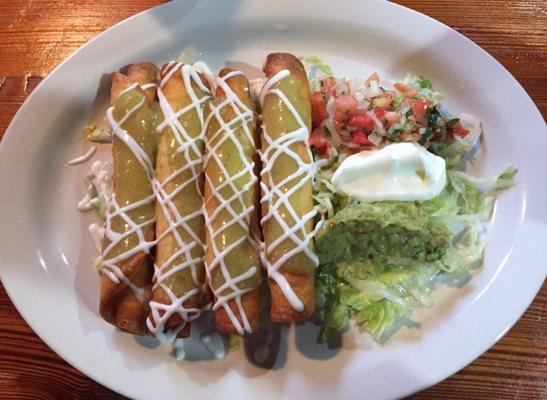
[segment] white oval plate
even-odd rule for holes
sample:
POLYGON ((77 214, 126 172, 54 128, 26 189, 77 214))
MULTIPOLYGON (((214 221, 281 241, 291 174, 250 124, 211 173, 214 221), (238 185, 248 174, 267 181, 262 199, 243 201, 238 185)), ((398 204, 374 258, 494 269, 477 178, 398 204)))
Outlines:
MULTIPOLYGON (((547 137, 545 124, 534 104, 513 77, 487 53, 453 30, 419 13, 384 1, 311 1, 175 1, 145 12, 116 25, 76 52, 39 85, 16 114, 0 146, 1 278, 14 304, 35 332, 63 358, 89 376, 112 389, 136 399, 205 398, 242 399, 317 398, 352 398, 385 399, 403 396, 434 384, 457 371, 485 351, 513 325, 530 303, 546 275, 547 195, 545 184, 547 137), (479 175, 492 176, 511 164, 518 165, 517 186, 500 196, 490 231, 485 264, 464 288, 441 288, 435 307, 414 314, 421 328, 404 328, 383 347, 349 334, 340 350, 316 344, 316 330, 309 323, 290 330, 283 326, 277 346, 277 361, 271 369, 259 368, 247 360, 244 351, 236 351, 223 360, 175 361, 168 347, 117 332, 97 316, 98 277, 88 264, 95 252, 86 228, 94 217, 77 213, 75 204, 85 191, 81 179, 89 165, 66 167, 67 161, 90 147, 82 138, 82 128, 96 99, 105 93, 98 83, 104 75, 134 61, 149 59, 160 63, 175 55, 186 45, 193 44, 212 67, 217 69, 226 61, 244 61, 259 67, 267 52, 281 50, 321 56, 344 76, 364 76, 376 69, 386 76, 400 76, 409 70, 428 76, 447 97, 445 104, 453 113, 466 112, 481 116, 486 133, 480 156, 473 166, 479 175)), ((197 358, 189 348, 186 356, 197 358)))

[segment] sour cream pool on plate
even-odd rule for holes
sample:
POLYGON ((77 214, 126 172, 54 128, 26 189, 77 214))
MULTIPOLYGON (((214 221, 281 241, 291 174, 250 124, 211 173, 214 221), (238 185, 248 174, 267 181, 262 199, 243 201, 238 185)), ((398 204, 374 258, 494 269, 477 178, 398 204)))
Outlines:
POLYGON ((364 151, 347 157, 340 165, 334 174, 332 180, 333 186, 338 193, 354 197, 365 202, 388 200, 409 201, 421 201, 430 199, 438 195, 444 188, 446 181, 446 169, 444 159, 433 154, 420 145, 413 143, 395 143, 375 151, 364 151))

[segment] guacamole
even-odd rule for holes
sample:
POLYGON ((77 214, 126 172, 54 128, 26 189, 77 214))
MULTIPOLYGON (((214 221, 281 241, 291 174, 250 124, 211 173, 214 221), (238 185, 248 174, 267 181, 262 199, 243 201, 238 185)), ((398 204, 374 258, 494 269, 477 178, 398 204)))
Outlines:
POLYGON ((353 262, 357 260, 368 260, 374 264, 385 264, 388 258, 406 258, 417 261, 433 261, 441 259, 445 253, 448 246, 451 234, 447 228, 433 217, 419 204, 411 202, 379 202, 375 203, 352 203, 341 210, 331 219, 327 221, 315 238, 316 245, 321 264, 347 262, 353 262))
POLYGON ((324 324, 323 339, 328 338, 331 333, 342 330, 347 326, 352 314, 361 328, 370 332, 378 340, 383 340, 397 320, 408 316, 412 308, 422 305, 430 305, 432 301, 432 282, 444 268, 445 255, 452 249, 451 233, 444 224, 430 213, 422 203, 406 202, 377 202, 373 203, 351 203, 327 220, 315 238, 316 248, 321 262, 316 276, 318 315, 324 324))

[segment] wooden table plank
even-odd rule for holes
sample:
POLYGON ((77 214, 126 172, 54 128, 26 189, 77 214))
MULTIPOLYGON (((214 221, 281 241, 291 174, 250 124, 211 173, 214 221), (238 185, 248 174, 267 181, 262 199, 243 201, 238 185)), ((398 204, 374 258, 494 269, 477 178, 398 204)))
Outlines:
MULTIPOLYGON (((83 1, 43 0, 1 0, 0 6, 0 139, 20 105, 36 85, 52 68, 87 41, 122 19, 160 3, 158 0, 87 0, 83 1)), ((503 1, 499 0, 404 0, 399 3, 431 16, 452 27, 476 42, 505 66, 519 81, 528 92, 545 118, 547 114, 547 6, 544 0, 503 1)), ((416 399, 547 399, 547 360, 545 308, 547 304, 547 287, 545 283, 537 298, 516 325, 492 348, 474 362, 447 380, 412 397, 416 399)), ((23 320, 0 284, 0 399, 119 399, 123 398, 86 377, 63 361, 38 338, 23 320)))

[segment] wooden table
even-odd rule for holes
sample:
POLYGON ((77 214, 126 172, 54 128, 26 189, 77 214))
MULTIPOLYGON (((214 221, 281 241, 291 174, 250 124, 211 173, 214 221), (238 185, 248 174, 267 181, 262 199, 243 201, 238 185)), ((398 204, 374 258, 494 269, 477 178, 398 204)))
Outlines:
MULTIPOLYGON (((0 139, 17 109, 44 76, 61 61, 87 41, 120 20, 161 3, 155 0, 0 0, 0 139)), ((519 81, 531 96, 545 118, 547 114, 547 3, 543 0, 405 0, 400 3, 438 19, 472 39, 500 61, 519 81)), ((534 302, 517 324, 492 348, 469 366, 443 382, 414 396, 413 399, 547 399, 547 353, 546 342, 547 326, 544 313, 547 302, 547 285, 544 285, 534 302)), ((42 342, 19 315, 0 284, 0 399, 118 399, 122 397, 96 383, 68 365, 42 342)))

